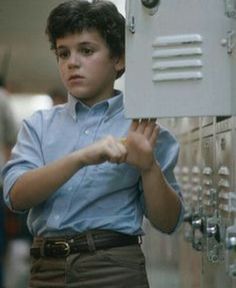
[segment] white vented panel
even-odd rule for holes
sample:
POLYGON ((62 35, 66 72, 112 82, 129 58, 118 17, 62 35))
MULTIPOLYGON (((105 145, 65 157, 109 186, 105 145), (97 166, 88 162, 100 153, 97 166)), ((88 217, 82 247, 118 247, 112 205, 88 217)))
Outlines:
POLYGON ((235 48, 229 54, 228 39, 229 31, 234 30, 236 20, 228 17, 226 13, 225 1, 219 0, 162 0, 157 12, 151 16, 147 8, 143 7, 141 0, 127 0, 126 7, 127 28, 126 33, 126 69, 125 104, 126 116, 130 118, 153 117, 205 116, 236 114, 236 96, 232 88, 234 84, 232 73, 236 68, 232 69, 236 58, 235 48))
POLYGON ((162 81, 191 80, 197 80, 202 79, 203 75, 201 70, 202 66, 202 37, 199 35, 180 35, 157 37, 153 44, 153 50, 152 59, 153 63, 152 68, 153 72, 153 76, 152 80, 155 82, 162 81))

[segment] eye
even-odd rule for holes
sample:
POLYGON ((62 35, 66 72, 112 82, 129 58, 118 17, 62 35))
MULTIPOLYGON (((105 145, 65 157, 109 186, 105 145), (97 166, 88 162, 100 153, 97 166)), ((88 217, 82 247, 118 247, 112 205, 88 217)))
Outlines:
POLYGON ((68 59, 70 55, 70 51, 66 50, 57 50, 56 54, 58 58, 62 59, 65 60, 63 59, 68 59))
POLYGON ((92 48, 84 47, 80 49, 80 51, 83 55, 88 56, 93 54, 94 52, 94 50, 92 48))

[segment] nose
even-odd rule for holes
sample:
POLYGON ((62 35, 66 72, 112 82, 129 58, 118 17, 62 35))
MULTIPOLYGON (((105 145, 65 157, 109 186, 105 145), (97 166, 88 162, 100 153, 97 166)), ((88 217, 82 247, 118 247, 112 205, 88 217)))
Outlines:
POLYGON ((75 68, 81 67, 80 66, 80 58, 78 54, 74 52, 73 51, 68 59, 68 66, 70 69, 75 68))

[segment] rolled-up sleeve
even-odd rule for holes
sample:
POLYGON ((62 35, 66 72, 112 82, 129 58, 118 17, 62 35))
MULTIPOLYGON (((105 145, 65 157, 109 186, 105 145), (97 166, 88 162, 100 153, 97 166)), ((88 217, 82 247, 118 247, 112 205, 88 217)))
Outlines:
MULTIPOLYGON (((178 195, 180 200, 181 205, 181 209, 179 214, 177 223, 173 230, 170 234, 176 231, 182 222, 184 215, 184 206, 183 199, 179 184, 178 184, 174 174, 174 169, 177 163, 179 152, 179 145, 175 137, 165 128, 161 127, 157 143, 155 150, 155 154, 157 162, 159 163, 162 171, 168 183, 178 195)), ((147 210, 145 206, 144 196, 141 178, 140 180, 139 187, 141 194, 140 193, 141 204, 143 208, 144 214, 147 215, 147 210)))
MULTIPOLYGON (((11 204, 10 193, 12 187, 19 178, 21 176, 26 172, 33 169, 43 166, 43 155, 41 147, 40 134, 40 119, 39 114, 35 113, 29 120, 24 120, 21 128, 18 134, 17 141, 12 151, 11 158, 3 168, 2 170, 3 184, 4 200, 7 206, 12 210, 14 210, 11 204)), ((16 212, 22 212, 20 211, 14 211, 16 212)))

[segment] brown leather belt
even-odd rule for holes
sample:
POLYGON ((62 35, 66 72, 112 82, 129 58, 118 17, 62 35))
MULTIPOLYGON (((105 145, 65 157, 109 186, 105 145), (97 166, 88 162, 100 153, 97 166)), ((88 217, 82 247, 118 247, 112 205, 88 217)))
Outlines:
POLYGON ((46 257, 66 257, 71 254, 83 252, 93 252, 99 249, 105 249, 109 248, 125 246, 129 245, 140 244, 140 236, 133 236, 121 233, 110 231, 97 230, 80 234, 72 237, 71 236, 65 237, 57 237, 47 238, 35 237, 34 242, 30 251, 30 255, 35 258, 46 257))

